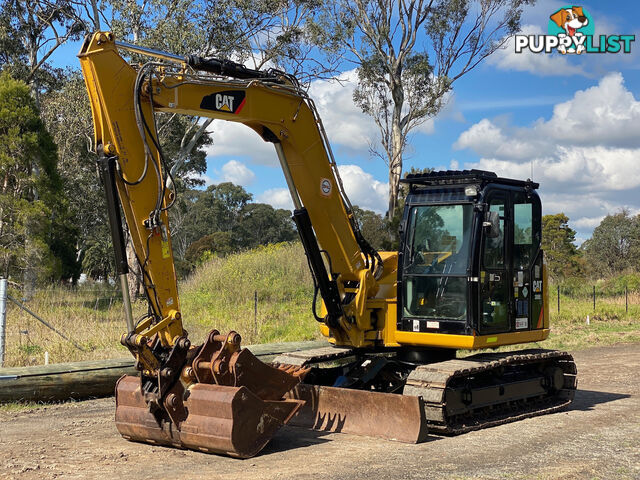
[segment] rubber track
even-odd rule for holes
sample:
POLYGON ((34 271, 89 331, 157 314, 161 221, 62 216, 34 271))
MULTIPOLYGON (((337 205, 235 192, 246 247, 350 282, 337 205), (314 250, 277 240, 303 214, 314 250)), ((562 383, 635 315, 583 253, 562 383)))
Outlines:
POLYGON ((558 411, 566 407, 572 402, 577 384, 577 370, 571 355, 565 352, 539 349, 531 349, 517 352, 495 353, 485 353, 459 359, 419 366, 409 375, 404 391, 405 395, 413 395, 422 397, 429 430, 435 432, 454 435, 558 411), (524 399, 474 409, 470 406, 474 413, 449 417, 446 412, 446 390, 453 380, 468 377, 509 366, 530 365, 540 362, 552 363, 560 367, 564 374, 564 386, 554 395, 524 399))

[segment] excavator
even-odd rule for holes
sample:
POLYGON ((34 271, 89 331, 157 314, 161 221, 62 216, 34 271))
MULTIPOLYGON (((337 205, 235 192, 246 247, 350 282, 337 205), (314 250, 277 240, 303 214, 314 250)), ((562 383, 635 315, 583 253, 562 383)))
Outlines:
POLYGON ((92 109, 98 169, 104 189, 127 327, 120 342, 132 352, 139 375, 123 377, 117 382, 115 424, 124 439, 245 458, 258 454, 283 424, 290 424, 331 432, 344 432, 416 443, 431 435, 456 434, 560 410, 571 404, 577 384, 576 364, 568 353, 537 348, 510 350, 504 346, 540 342, 550 333, 546 270, 541 245, 541 205, 536 183, 499 177, 490 171, 472 170, 410 174, 403 181, 407 190, 398 251, 375 251, 363 236, 344 188, 317 108, 295 77, 276 69, 254 70, 226 59, 181 56, 117 40, 112 32, 97 32, 85 38, 79 57, 92 109), (176 184, 156 131, 155 114, 159 112, 205 117, 243 123, 274 147, 294 205, 293 216, 315 284, 312 311, 328 346, 284 354, 268 365, 241 346, 241 334, 212 330, 202 344, 193 346, 183 325, 172 250, 169 211, 176 201, 176 184), (148 312, 134 321, 128 294, 125 228, 133 244, 148 303, 148 312))

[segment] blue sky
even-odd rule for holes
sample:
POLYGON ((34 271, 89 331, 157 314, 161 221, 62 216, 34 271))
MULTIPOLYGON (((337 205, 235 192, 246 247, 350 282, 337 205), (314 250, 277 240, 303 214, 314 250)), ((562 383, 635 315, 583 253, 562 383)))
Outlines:
MULTIPOLYGON (((512 42, 454 84, 454 92, 446 107, 435 119, 427 122, 411 135, 410 152, 405 158, 405 167, 460 168, 484 168, 512 178, 529 178, 533 162, 533 179, 540 182, 544 214, 566 212, 580 242, 587 238, 605 215, 627 208, 634 214, 640 213, 640 21, 640 4, 634 0, 580 3, 591 15, 597 34, 636 34, 631 54, 591 54, 575 55, 515 53, 512 42)), ((370 157, 368 144, 375 133, 375 126, 350 101, 354 82, 335 83, 318 81, 311 86, 311 94, 318 106, 335 153, 347 191, 353 203, 383 213, 386 204, 387 170, 381 159, 370 157)), ((209 150, 206 180, 215 183, 228 180, 241 184, 258 200, 282 207, 290 207, 286 186, 272 146, 261 141, 255 133, 245 127, 227 122, 213 122, 214 144, 209 150)), ((522 15, 523 33, 546 34, 550 15, 567 4, 543 0, 522 15)), ((55 64, 77 66, 75 57, 80 45, 71 44, 55 52, 55 64)), ((343 78, 354 80, 354 72, 344 72, 343 78)))

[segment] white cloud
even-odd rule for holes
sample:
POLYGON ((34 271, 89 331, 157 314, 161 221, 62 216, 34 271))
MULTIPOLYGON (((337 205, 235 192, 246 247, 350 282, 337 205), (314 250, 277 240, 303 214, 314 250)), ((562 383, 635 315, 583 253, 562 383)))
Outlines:
POLYGON ((266 142, 254 131, 250 128, 242 124, 230 121, 216 120, 209 125, 208 132, 211 134, 214 144, 207 146, 207 156, 213 157, 224 156, 229 156, 247 158, 250 163, 254 164, 274 166, 278 165, 278 159, 273 144, 266 142))
POLYGON ((578 228, 593 229, 598 226, 601 222, 605 216, 598 216, 594 217, 582 217, 571 222, 578 228))
POLYGON ((559 140, 572 136, 572 141, 578 144, 599 144, 640 146, 640 138, 637 125, 640 120, 640 102, 635 99, 633 94, 625 88, 622 73, 615 72, 607 75, 597 85, 585 90, 576 92, 573 99, 555 106, 553 116, 549 121, 540 125, 540 134, 547 135, 559 140))
POLYGON ((481 157, 479 161, 465 163, 465 168, 477 168, 495 171, 500 175, 516 178, 529 178, 533 162, 534 180, 540 182, 545 213, 565 212, 570 218, 573 226, 587 236, 605 215, 626 207, 633 211, 640 207, 640 169, 640 136, 636 133, 640 119, 640 103, 624 85, 623 76, 612 72, 591 88, 576 92, 573 99, 555 105, 551 118, 538 120, 528 127, 518 127, 484 118, 462 133, 455 144, 455 148, 472 150, 481 157))
POLYGON ((252 171, 241 162, 235 160, 231 160, 222 166, 221 177, 222 181, 227 182, 231 182, 237 185, 246 186, 252 183, 256 177, 253 171, 252 171))
MULTIPOLYGON (((558 54, 533 53, 528 50, 524 50, 520 53, 515 53, 515 38, 513 37, 508 39, 503 48, 499 49, 487 58, 488 65, 494 65, 503 70, 511 70, 527 72, 542 76, 559 76, 582 75, 586 76, 588 74, 580 66, 576 66, 571 64, 568 56, 562 56, 558 54)), ((548 33, 539 26, 535 25, 523 25, 519 34, 524 35, 545 35, 548 33)))
POLYGON ((293 203, 288 188, 272 188, 274 189, 269 189, 260 194, 256 196, 256 201, 260 203, 265 203, 269 204, 275 208, 287 209, 288 210, 293 210, 293 203))
POLYGON ((388 203, 388 185, 375 179, 371 174, 366 172, 360 167, 356 165, 340 165, 338 168, 346 193, 352 204, 364 209, 372 210, 378 213, 382 213, 386 212, 388 203))
POLYGON ((558 149, 564 146, 570 145, 581 148, 589 146, 605 146, 613 148, 640 148, 640 137, 637 133, 637 126, 640 121, 640 103, 624 85, 624 79, 620 73, 614 72, 606 76, 595 86, 575 93, 572 99, 555 105, 552 117, 547 121, 540 119, 531 126, 526 128, 497 125, 494 121, 485 118, 461 134, 454 146, 459 149, 470 148, 483 156, 511 160, 539 159, 557 155, 558 149))
POLYGON ((522 139, 509 136, 502 131, 502 129, 487 119, 483 119, 460 135, 453 147, 458 149, 471 148, 481 155, 486 156, 492 155, 499 158, 522 159, 528 159, 538 154, 539 150, 536 147, 535 142, 530 139, 522 139))
POLYGON ((372 132, 377 135, 377 128, 371 118, 363 113, 353 101, 353 93, 357 83, 357 75, 356 70, 350 70, 340 75, 340 81, 317 80, 312 83, 309 91, 310 97, 314 100, 330 141, 355 151, 367 151, 370 143, 375 137, 372 132))

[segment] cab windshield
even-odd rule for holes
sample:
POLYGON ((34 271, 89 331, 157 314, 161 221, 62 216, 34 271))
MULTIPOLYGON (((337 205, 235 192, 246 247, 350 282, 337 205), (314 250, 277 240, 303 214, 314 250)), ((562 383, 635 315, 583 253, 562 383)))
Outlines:
POLYGON ((404 260, 405 316, 427 317, 457 320, 466 320, 467 294, 467 281, 466 276, 469 263, 473 207, 470 203, 457 205, 433 205, 412 207, 409 216, 408 242, 404 260))

